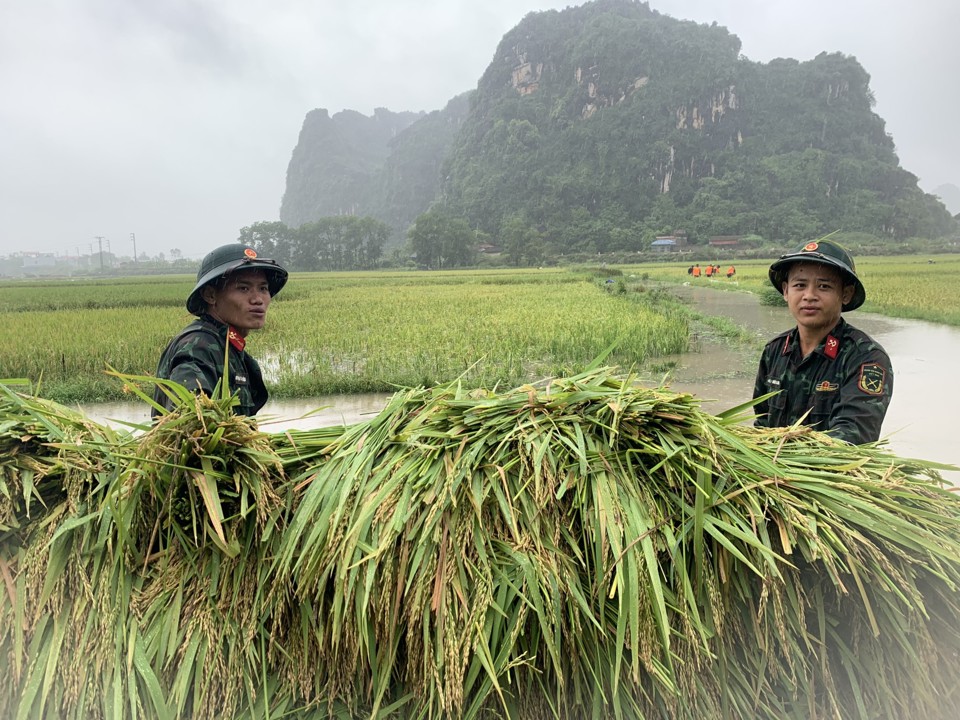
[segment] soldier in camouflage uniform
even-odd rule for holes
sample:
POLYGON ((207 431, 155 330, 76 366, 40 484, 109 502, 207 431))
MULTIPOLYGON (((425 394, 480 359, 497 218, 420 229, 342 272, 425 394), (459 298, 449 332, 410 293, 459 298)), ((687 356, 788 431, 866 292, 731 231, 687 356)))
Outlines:
POLYGON ((769 269, 770 282, 782 293, 797 324, 794 328, 777 336, 766 345, 761 357, 753 395, 754 399, 775 391, 780 393, 755 405, 756 425, 768 427, 788 426, 806 416, 804 423, 849 443, 858 444, 879 440, 881 426, 893 392, 893 372, 889 357, 882 347, 865 333, 848 324, 841 316, 841 311, 851 311, 861 306, 865 299, 865 289, 856 274, 853 258, 837 243, 826 239, 808 243, 794 252, 781 256, 769 269))
MULTIPOLYGON (((202 261, 196 285, 187 300, 186 308, 198 318, 172 339, 160 358, 156 377, 175 381, 185 387, 211 395, 223 376, 226 351, 228 362, 227 386, 238 398, 237 414, 252 416, 266 404, 267 393, 258 363, 245 351, 245 339, 250 330, 262 328, 271 299, 286 284, 287 272, 274 261, 259 257, 253 248, 240 244, 229 244, 213 250, 202 261)), ((154 392, 154 400, 169 411, 172 401, 158 385, 154 392)), ((154 418, 160 413, 154 408, 154 418)))

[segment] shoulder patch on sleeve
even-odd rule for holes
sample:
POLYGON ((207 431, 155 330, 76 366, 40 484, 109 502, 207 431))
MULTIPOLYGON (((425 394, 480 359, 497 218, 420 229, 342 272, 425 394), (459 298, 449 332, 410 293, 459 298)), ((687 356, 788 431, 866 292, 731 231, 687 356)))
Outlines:
POLYGON ((861 365, 858 383, 858 388, 863 392, 872 395, 882 395, 885 389, 886 371, 884 367, 878 363, 865 363, 861 365))

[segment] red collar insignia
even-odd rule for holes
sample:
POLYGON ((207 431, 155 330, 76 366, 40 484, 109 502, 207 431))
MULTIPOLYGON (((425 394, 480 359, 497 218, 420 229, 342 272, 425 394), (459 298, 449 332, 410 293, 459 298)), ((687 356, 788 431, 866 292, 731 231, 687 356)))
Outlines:
POLYGON ((228 330, 227 337, 231 345, 238 351, 243 351, 245 347, 245 338, 238 333, 238 331, 231 326, 228 330))
POLYGON ((839 350, 839 340, 832 335, 828 335, 825 342, 825 348, 824 353, 828 358, 833 359, 837 357, 839 350))
POLYGON ((782 355, 788 354, 790 347, 790 336, 789 334, 785 337, 785 341, 782 350, 782 355))

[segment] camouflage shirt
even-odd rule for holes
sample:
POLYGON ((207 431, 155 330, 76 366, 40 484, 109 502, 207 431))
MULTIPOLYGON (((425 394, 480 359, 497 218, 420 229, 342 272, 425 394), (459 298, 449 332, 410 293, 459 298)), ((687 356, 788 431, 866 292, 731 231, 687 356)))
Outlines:
MULTIPOLYGON (((199 390, 208 395, 212 394, 223 373, 224 363, 224 349, 228 343, 228 326, 208 315, 204 314, 181 331, 168 345, 161 357, 156 374, 158 378, 173 380, 189 389, 199 390)), ((251 416, 256 414, 266 402, 268 396, 258 364, 246 351, 231 345, 229 355, 229 388, 240 400, 235 410, 239 414, 251 416)), ((167 408, 171 409, 171 401, 158 386, 153 393, 155 401, 167 408)), ((154 418, 158 413, 154 410, 154 418)))
POLYGON ((809 410, 805 423, 849 443, 857 444, 879 440, 881 426, 893 392, 893 372, 889 358, 883 348, 866 334, 850 325, 842 317, 838 324, 817 348, 804 359, 802 355, 797 327, 781 334, 767 344, 761 356, 753 398, 775 391, 781 391, 777 395, 755 406, 757 426, 782 427, 795 423, 809 410))

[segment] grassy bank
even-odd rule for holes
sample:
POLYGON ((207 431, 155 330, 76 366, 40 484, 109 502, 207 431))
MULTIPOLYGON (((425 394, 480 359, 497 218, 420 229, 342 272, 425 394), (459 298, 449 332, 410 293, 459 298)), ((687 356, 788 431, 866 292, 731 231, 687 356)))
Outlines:
MULTIPOLYGON (((960 327, 960 297, 956 285, 960 270, 960 255, 936 255, 932 256, 867 256, 857 261, 857 272, 867 288, 867 300, 861 311, 878 313, 894 317, 918 319, 960 327)), ((736 275, 730 281, 724 275, 716 279, 701 278, 695 281, 686 273, 690 263, 649 263, 629 266, 623 271, 645 276, 653 280, 671 282, 697 282, 712 287, 764 292, 771 286, 766 276, 771 260, 752 260, 735 263, 736 275)), ((721 264, 721 271, 725 274, 727 264, 721 264)))

